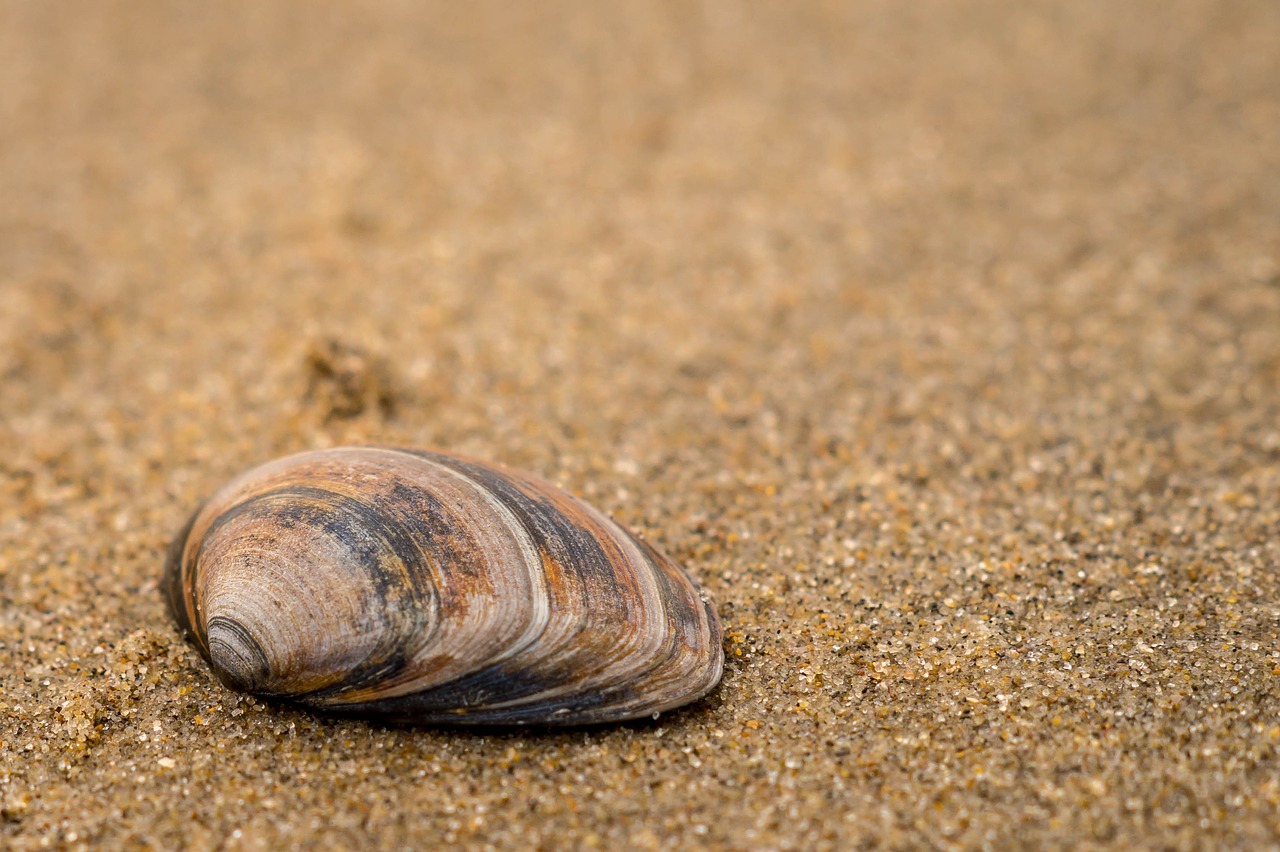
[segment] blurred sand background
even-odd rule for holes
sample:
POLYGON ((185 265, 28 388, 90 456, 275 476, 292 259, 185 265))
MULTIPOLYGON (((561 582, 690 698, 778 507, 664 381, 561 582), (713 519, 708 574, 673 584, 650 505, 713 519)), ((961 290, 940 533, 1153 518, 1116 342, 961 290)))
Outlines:
POLYGON ((1277 847, 1280 825, 1280 4, 1266 0, 574 3, 2 2, 0 29, 0 847, 280 848, 311 847, 634 848, 1277 847), (526 468, 585 496, 683 561, 721 603, 729 662, 722 688, 701 704, 647 723, 559 733, 419 730, 331 720, 230 695, 175 633, 156 589, 163 549, 193 506, 229 475, 286 451, 345 442, 397 443, 465 453, 526 468))

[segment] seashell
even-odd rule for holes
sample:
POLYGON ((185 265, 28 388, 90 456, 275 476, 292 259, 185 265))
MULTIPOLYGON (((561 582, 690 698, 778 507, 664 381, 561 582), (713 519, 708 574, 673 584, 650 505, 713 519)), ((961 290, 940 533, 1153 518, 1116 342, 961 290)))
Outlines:
POLYGON ((492 465, 430 452, 384 448, 340 448, 297 454, 260 466, 231 481, 199 508, 170 548, 163 585, 172 614, 224 684, 233 689, 326 711, 424 723, 577 724, 618 721, 657 713, 700 698, 716 686, 723 668, 721 628, 713 605, 678 564, 580 500, 534 477, 492 465))

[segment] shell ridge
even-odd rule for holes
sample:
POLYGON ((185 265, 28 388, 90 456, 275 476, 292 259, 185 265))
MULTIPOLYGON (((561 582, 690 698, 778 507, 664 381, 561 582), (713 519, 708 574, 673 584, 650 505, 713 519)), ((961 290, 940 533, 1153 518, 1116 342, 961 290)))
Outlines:
MULTIPOLYGON (((292 486, 257 495, 239 508, 250 510, 289 500, 306 499, 314 501, 301 508, 288 520, 299 525, 314 526, 337 537, 354 549, 363 544, 356 552, 361 564, 377 563, 385 571, 394 566, 376 556, 375 545, 381 542, 397 559, 401 569, 375 577, 374 587, 380 598, 397 616, 397 623, 407 617, 411 624, 402 624, 404 628, 420 627, 425 620, 438 623, 440 619, 428 619, 424 611, 411 615, 419 608, 393 605, 394 601, 409 599, 438 609, 438 588, 422 580, 409 566, 428 555, 409 537, 368 508, 362 501, 333 489, 320 489, 316 487, 292 486), (358 525, 367 535, 357 536, 348 530, 358 525), (408 586, 397 591, 397 577, 408 586)), ((365 669, 379 670, 384 668, 383 660, 371 659, 355 670, 347 680, 360 678, 365 669)), ((379 642, 369 656, 388 653, 387 642, 379 642)), ((220 517, 209 529, 215 531, 225 519, 220 517)))
POLYGON ((412 699, 408 702, 420 711, 434 706, 468 707, 485 706, 491 694, 545 688, 545 682, 535 678, 521 684, 517 671, 520 654, 539 643, 551 622, 551 592, 546 570, 547 555, 538 541, 539 536, 524 512, 495 492, 492 482, 477 475, 477 465, 457 464, 458 460, 441 454, 397 448, 393 451, 403 454, 420 463, 428 463, 447 470, 471 483, 499 513, 510 520, 508 527, 521 533, 520 544, 531 579, 543 587, 542 607, 536 629, 528 631, 522 640, 509 646, 502 655, 488 660, 483 664, 450 680, 429 687, 422 691, 388 696, 392 699, 412 699))
MULTIPOLYGON (((536 702, 526 699, 491 705, 494 711, 516 712, 536 703, 541 709, 559 713, 585 714, 593 710, 608 709, 614 705, 637 700, 631 685, 643 679, 643 675, 664 668, 675 651, 675 636, 668 611, 668 595, 661 594, 663 588, 671 589, 668 576, 640 542, 603 514, 594 512, 605 527, 634 559, 634 564, 647 569, 644 573, 652 581, 656 594, 657 611, 662 613, 662 619, 654 623, 663 630, 635 631, 650 638, 638 648, 627 647, 627 652, 619 657, 614 665, 607 665, 568 687, 538 696, 536 702)), ((642 693, 642 703, 648 698, 642 693)))
MULTIPOLYGON (((418 547, 357 500, 332 488, 292 485, 250 494, 211 520, 207 526, 196 561, 197 568, 203 564, 203 545, 213 540, 220 530, 242 518, 252 518, 255 513, 270 517, 277 506, 289 506, 287 525, 309 527, 326 531, 352 548, 361 565, 373 559, 377 542, 382 543, 403 562, 406 555, 412 556, 418 552, 418 547), (356 523, 364 534, 355 536, 347 528, 356 523)), ((427 625, 432 633, 440 619, 431 617, 438 609, 438 594, 433 585, 420 583, 407 569, 385 573, 391 566, 384 560, 377 560, 382 572, 374 573, 375 588, 386 612, 395 615, 394 622, 401 632, 419 630, 427 625), (413 597, 414 606, 400 606, 396 602, 407 597, 413 597), (403 578, 405 585, 399 588, 394 581, 395 577, 403 578), (399 595, 387 594, 398 589, 399 595)), ((315 693, 328 694, 386 673, 389 660, 394 662, 397 639, 394 629, 374 643, 365 659, 353 667, 336 683, 326 684, 315 693)), ((197 578, 193 584, 197 592, 204 586, 197 578)), ((308 692, 295 695, 297 699, 311 697, 308 692)))
MULTIPOLYGON (((525 629, 493 654, 478 659, 471 668, 452 672, 443 680, 432 683, 431 676, 439 676, 438 668, 415 674, 415 668, 428 662, 436 652, 428 640, 419 641, 415 649, 404 649, 403 665, 379 689, 378 700, 391 700, 402 695, 431 693, 509 657, 537 641, 543 632, 549 619, 549 602, 546 581, 536 549, 518 517, 492 495, 483 483, 428 456, 408 455, 416 465, 429 467, 432 475, 445 476, 460 484, 503 520, 496 525, 511 539, 521 556, 519 560, 528 577, 530 597, 513 616, 527 621, 525 629)), ((472 636, 468 644, 458 649, 444 665, 471 658, 468 653, 471 646, 482 647, 489 638, 469 620, 460 629, 460 633, 472 636)), ((363 695, 344 695, 333 704, 363 703, 363 695)), ((404 455, 401 451, 378 449, 379 453, 404 455)), ((429 490, 419 485, 423 494, 429 495, 429 490)))
MULTIPOLYGON (((625 719, 663 711, 703 696, 713 688, 720 678, 723 664, 723 650, 718 642, 713 643, 713 658, 701 679, 688 683, 689 688, 674 690, 663 700, 654 700, 663 684, 683 684, 700 667, 695 648, 677 628, 667 632, 660 650, 652 655, 649 663, 634 671, 622 671, 612 684, 597 684, 598 691, 588 700, 580 700, 573 692, 559 695, 539 708, 572 715, 572 719, 583 721, 617 712, 625 719), (644 683, 656 688, 649 691, 636 691, 633 683, 644 683)), ((690 576, 646 542, 620 529, 643 555, 654 576, 670 593, 661 596, 669 625, 677 625, 687 620, 670 613, 671 605, 682 601, 682 615, 696 613, 701 616, 699 623, 713 636, 719 636, 719 621, 710 605, 703 598, 690 576), (677 586, 683 594, 675 594, 677 586)), ((525 709, 523 702, 511 702, 489 708, 511 714, 525 709)))
MULTIPOLYGON (((644 629, 643 625, 606 637, 615 640, 620 636, 640 637, 644 641, 612 642, 605 653, 594 654, 589 664, 597 665, 588 676, 581 672, 583 661, 574 657, 556 663, 554 656, 542 665, 551 672, 565 672, 546 678, 547 688, 522 694, 503 689, 510 697, 506 700, 489 702, 486 706, 487 711, 506 714, 531 711, 576 712, 600 703, 606 699, 597 693, 652 667, 647 661, 668 643, 666 622, 656 622, 662 631, 644 629), (618 669, 623 662, 630 665, 618 669)), ((652 575, 655 568, 632 536, 604 514, 570 494, 539 480, 471 463, 483 471, 492 470, 524 499, 514 500, 524 512, 538 511, 548 516, 570 520, 574 529, 586 532, 599 551, 599 562, 619 567, 625 564, 634 578, 631 588, 645 596, 644 605, 636 607, 641 617, 666 612, 659 585, 652 575), (610 558, 609 550, 622 558, 610 558)), ((588 623, 581 618, 564 642, 572 648, 588 627, 588 623)), ((580 556, 569 561, 568 569, 589 558, 580 556)), ((513 676, 500 670, 494 673, 495 680, 513 676)), ((451 463, 468 464, 463 460, 449 459, 451 463)))
POLYGON ((651 666, 635 676, 634 681, 654 685, 651 695, 636 692, 625 683, 608 693, 609 709, 632 714, 645 714, 664 711, 689 699, 653 701, 653 696, 661 693, 663 684, 688 684, 688 688, 679 691, 671 690, 671 696, 692 694, 699 698, 710 690, 719 679, 723 660, 723 650, 718 643, 713 646, 713 660, 701 682, 689 681, 699 668, 698 645, 689 634, 719 634, 719 622, 710 611, 690 576, 644 540, 634 539, 653 566, 654 575, 669 591, 662 598, 671 630, 661 656, 656 655, 651 666), (696 625, 690 616, 698 615, 696 625))
MULTIPOLYGON (((582 532, 582 526, 551 498, 553 487, 503 469, 466 460, 422 451, 406 450, 407 455, 426 458, 467 475, 480 483, 491 492, 518 518, 534 540, 544 571, 548 566, 568 579, 578 580, 574 562, 591 561, 604 564, 609 558, 600 545, 599 536, 587 535, 598 551, 588 558, 565 559, 558 551, 574 552, 568 531, 582 532)), ((515 703, 535 705, 546 701, 546 697, 566 691, 581 691, 574 681, 576 659, 558 660, 563 654, 552 648, 553 653, 542 653, 532 660, 516 656, 477 672, 474 676, 413 697, 411 704, 418 713, 430 708, 462 705, 487 708, 515 703), (530 674, 532 667, 541 674, 530 674)), ((558 648, 573 648, 587 625, 586 619, 578 616, 559 639, 558 648)), ((579 582, 580 601, 567 601, 562 610, 590 611, 589 589, 579 582)), ((584 505, 574 499, 569 508, 579 510, 584 505)))

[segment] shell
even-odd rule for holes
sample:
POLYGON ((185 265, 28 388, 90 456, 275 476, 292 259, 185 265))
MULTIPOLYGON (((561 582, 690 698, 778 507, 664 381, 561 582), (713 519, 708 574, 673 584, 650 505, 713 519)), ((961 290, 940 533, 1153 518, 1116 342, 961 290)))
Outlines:
POLYGON ((610 722, 650 715, 701 698, 719 682, 723 664, 721 628, 713 605, 678 564, 580 500, 534 477, 492 465, 429 452, 384 448, 337 448, 294 455, 263 465, 230 482, 199 508, 170 548, 163 584, 171 611, 223 684, 236 689, 321 710, 423 723, 570 724, 610 722))

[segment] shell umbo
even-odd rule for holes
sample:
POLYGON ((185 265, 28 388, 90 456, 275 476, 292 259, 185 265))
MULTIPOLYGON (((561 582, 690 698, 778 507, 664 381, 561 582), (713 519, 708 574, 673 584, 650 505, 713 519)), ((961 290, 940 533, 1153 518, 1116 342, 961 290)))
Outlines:
POLYGON ((196 512, 170 548, 163 586, 178 625, 195 642, 220 680, 233 689, 329 711, 427 723, 526 724, 584 724, 641 717, 693 701, 713 689, 722 672, 721 628, 713 605, 679 565, 584 502, 533 477, 496 466, 429 452, 381 448, 340 448, 293 455, 256 468, 227 484, 196 512))

